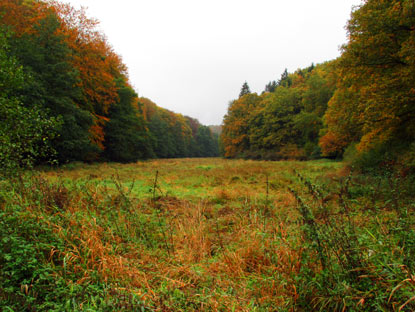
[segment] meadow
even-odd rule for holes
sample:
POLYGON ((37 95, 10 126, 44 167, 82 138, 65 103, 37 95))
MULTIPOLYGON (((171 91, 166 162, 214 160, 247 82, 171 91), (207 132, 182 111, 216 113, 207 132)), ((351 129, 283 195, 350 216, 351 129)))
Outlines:
POLYGON ((385 170, 380 174, 355 172, 344 163, 327 160, 307 161, 278 161, 227 160, 215 158, 153 160, 127 164, 106 163, 94 164, 72 163, 56 169, 41 168, 11 181, 0 181, 0 307, 5 311, 413 311, 415 307, 415 282, 414 185, 412 176, 385 170))

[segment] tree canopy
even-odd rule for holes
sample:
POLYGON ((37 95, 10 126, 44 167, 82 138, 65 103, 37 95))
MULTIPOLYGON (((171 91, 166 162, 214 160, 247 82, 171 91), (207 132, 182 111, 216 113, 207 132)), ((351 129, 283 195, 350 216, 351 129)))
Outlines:
POLYGON ((127 68, 119 56, 115 53, 103 34, 97 30, 97 21, 87 17, 84 9, 76 10, 69 5, 53 1, 4 0, 0 2, 1 62, 2 142, 2 156, 12 158, 5 150, 11 150, 10 146, 16 146, 16 150, 11 152, 19 163, 30 158, 32 163, 44 161, 51 157, 51 153, 41 152, 39 141, 48 142, 51 151, 55 151, 53 158, 62 163, 75 160, 90 161, 104 160, 128 162, 153 157, 216 156, 218 143, 211 134, 207 134, 210 141, 206 142, 205 129, 196 120, 196 129, 190 130, 188 119, 178 114, 157 107, 156 110, 162 112, 153 118, 147 115, 145 104, 140 102, 128 79, 127 68), (21 123, 20 130, 12 131, 9 124, 14 119, 21 123), (168 145, 164 141, 168 137, 168 145))
POLYGON ((242 93, 238 100, 232 101, 224 120, 222 138, 226 157, 246 157, 275 159, 288 158, 342 157, 346 150, 356 160, 368 159, 372 165, 387 161, 415 167, 415 34, 415 10, 413 1, 398 1, 367 0, 354 9, 347 27, 349 42, 342 47, 342 55, 337 59, 323 64, 315 65, 289 73, 287 69, 281 74, 280 80, 268 82, 262 95, 251 94, 251 99, 242 93), (252 97, 256 98, 255 104, 251 101, 252 97))
POLYGON ((319 134, 323 127, 323 116, 334 89, 330 76, 333 69, 333 63, 326 63, 289 74, 286 69, 277 84, 270 83, 270 88, 260 95, 253 93, 242 96, 236 100, 232 101, 224 118, 223 131, 221 137, 226 157, 242 157, 274 159, 296 158, 301 159, 320 156, 318 144, 319 134))
POLYGON ((21 167, 29 167, 33 165, 36 159, 45 158, 54 152, 50 145, 50 141, 55 137, 59 124, 58 120, 47 116, 37 105, 25 106, 22 101, 22 97, 19 94, 26 88, 27 84, 33 83, 33 78, 24 72, 22 67, 14 57, 10 57, 9 36, 7 32, 4 28, 0 27, 0 165, 1 171, 0 175, 6 175, 13 174, 15 170, 21 167))
POLYGON ((398 156, 400 148, 408 151, 408 145, 413 147, 414 141, 415 95, 415 31, 414 6, 412 1, 377 1, 371 0, 365 2, 352 13, 352 17, 347 26, 350 41, 342 48, 343 52, 337 63, 338 77, 335 94, 329 103, 325 118, 329 130, 321 140, 321 144, 325 154, 342 153, 346 147, 353 143, 357 143, 357 152, 364 153, 388 145, 388 149, 395 149, 398 156))

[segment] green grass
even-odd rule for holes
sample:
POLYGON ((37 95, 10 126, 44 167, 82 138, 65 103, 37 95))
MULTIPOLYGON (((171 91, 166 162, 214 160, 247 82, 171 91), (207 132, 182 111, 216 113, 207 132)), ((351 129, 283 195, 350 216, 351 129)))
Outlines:
POLYGON ((413 309, 415 243, 414 226, 414 190, 412 178, 397 175, 369 176, 349 172, 343 163, 324 160, 305 162, 279 162, 209 159, 174 159, 141 162, 134 164, 69 164, 56 170, 44 169, 28 174, 20 180, 2 182, 0 189, 0 308, 8 311, 54 311, 306 311, 317 310, 380 311, 413 309))

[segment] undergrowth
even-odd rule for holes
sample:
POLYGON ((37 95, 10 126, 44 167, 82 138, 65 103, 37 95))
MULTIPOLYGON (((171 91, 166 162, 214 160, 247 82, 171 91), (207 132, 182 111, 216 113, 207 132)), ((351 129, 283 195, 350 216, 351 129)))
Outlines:
POLYGON ((326 189, 305 177, 300 172, 295 172, 300 190, 289 188, 296 199, 298 210, 302 218, 301 232, 304 238, 304 246, 307 251, 302 254, 302 269, 298 277, 298 288, 302 294, 299 306, 307 310, 334 311, 415 311, 415 230, 415 205, 413 199, 414 189, 412 177, 392 172, 385 172, 381 175, 362 175, 357 173, 338 178, 334 187, 326 189), (318 263, 318 267, 312 267, 309 263, 318 263))
POLYGON ((0 182, 0 308, 4 311, 322 311, 409 311, 414 310, 414 249, 414 190, 412 178, 391 172, 381 175, 364 175, 347 171, 341 163, 326 161, 302 162, 269 162, 185 159, 156 161, 126 165, 111 164, 91 165, 76 164, 58 171, 33 172, 19 178, 0 182))

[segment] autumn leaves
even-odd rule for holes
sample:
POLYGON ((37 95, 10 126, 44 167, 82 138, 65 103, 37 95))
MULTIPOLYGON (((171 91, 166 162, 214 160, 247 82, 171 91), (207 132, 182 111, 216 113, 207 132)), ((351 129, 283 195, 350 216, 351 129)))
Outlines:
POLYGON ((321 156, 340 157, 348 148, 357 157, 361 157, 365 154, 377 154, 371 158, 379 159, 388 158, 411 166, 415 165, 415 136, 414 132, 415 104, 415 25, 413 1, 396 1, 366 0, 363 4, 355 9, 347 26, 350 41, 342 47, 342 55, 336 60, 318 66, 299 70, 291 74, 284 73, 278 83, 269 84, 262 95, 251 94, 233 101, 224 120, 224 130, 222 138, 226 156, 231 157, 241 156, 267 158, 285 158, 284 148, 295 151, 293 158, 303 159, 321 156))
POLYGON ((47 157, 35 157, 37 161, 44 161, 51 157, 57 158, 60 163, 77 160, 86 161, 106 160, 128 162, 151 157, 212 156, 218 154, 217 138, 207 128, 187 117, 155 107, 156 114, 149 114, 148 101, 139 99, 129 82, 127 70, 120 57, 115 53, 103 34, 96 29, 97 21, 87 17, 84 9, 76 10, 69 5, 54 1, 37 1, 5 0, 0 2, 0 30, 4 35, 8 48, 2 52, 6 58, 15 60, 22 69, 27 78, 18 90, 6 86, 1 90, 3 94, 12 92, 11 96, 19 98, 19 107, 30 108, 35 107, 44 113, 46 119, 57 119, 52 131, 44 131, 43 136, 55 153, 47 157), (164 146, 168 146, 168 153, 160 151, 164 146), (204 147, 206 142, 210 147, 208 151, 204 147))

